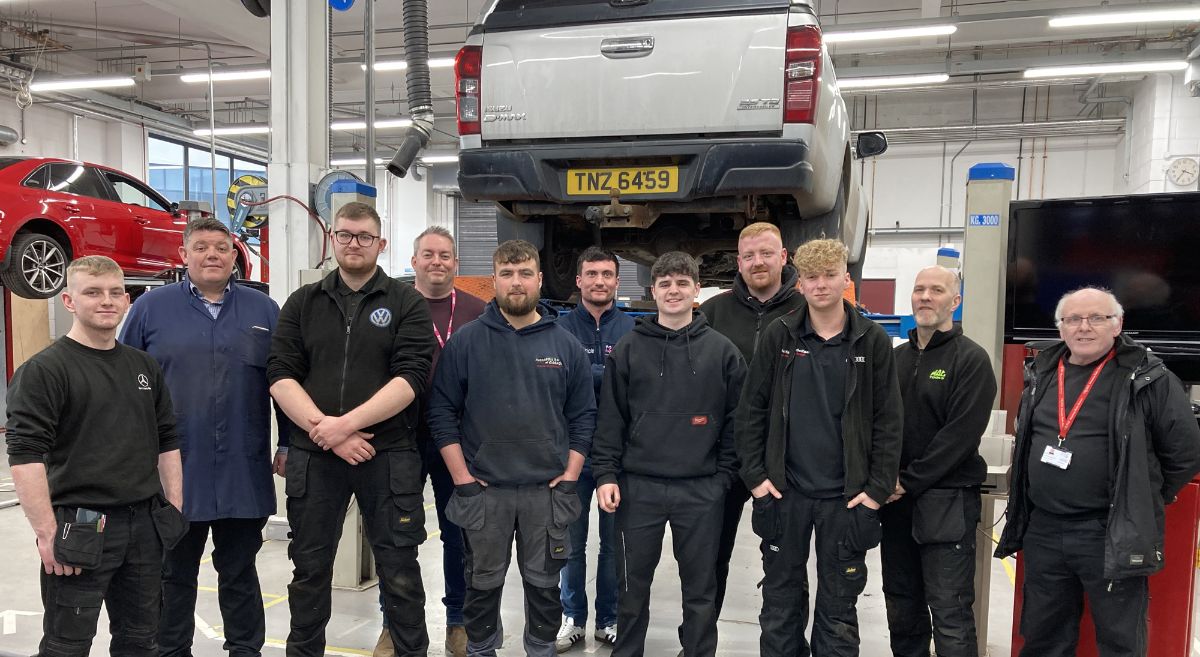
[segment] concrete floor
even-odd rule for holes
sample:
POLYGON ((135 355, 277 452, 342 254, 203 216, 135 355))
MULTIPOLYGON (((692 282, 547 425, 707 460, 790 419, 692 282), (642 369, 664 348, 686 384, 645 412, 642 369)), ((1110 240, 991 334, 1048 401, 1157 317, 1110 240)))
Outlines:
MULTIPOLYGON (((31 531, 19 506, 0 508, 0 655, 33 655, 41 635, 41 606, 38 584, 39 563, 31 531)), ((719 656, 757 656, 759 596, 756 586, 762 575, 757 539, 751 530, 747 511, 743 520, 733 560, 725 607, 719 622, 719 656)), ((378 590, 372 587, 364 591, 336 590, 333 599, 334 613, 327 631, 328 655, 370 655, 379 633, 378 590)), ((287 584, 292 576, 284 541, 267 541, 258 558, 267 619, 267 655, 281 655, 288 631, 287 584)), ((680 619, 678 579, 675 561, 669 557, 669 534, 664 557, 656 574, 653 602, 654 615, 646 646, 646 655, 675 655, 679 648, 676 631, 680 619)), ((878 549, 868 554, 868 585, 858 605, 864 657, 888 655, 888 631, 880 581, 878 549)), ((431 637, 430 656, 443 655, 444 611, 440 601, 443 584, 435 514, 429 509, 427 524, 433 536, 422 548, 420 557, 427 590, 427 619, 431 637)), ((1013 593, 1011 564, 992 560, 992 588, 990 595, 989 655, 1005 657, 1009 654, 1013 593)), ((201 571, 194 653, 195 657, 222 657, 221 617, 216 603, 216 573, 207 562, 201 571)), ((502 610, 507 647, 499 652, 506 657, 523 655, 520 640, 523 622, 520 579, 514 566, 509 573, 502 610)), ((107 620, 103 615, 91 655, 99 657, 107 654, 107 620)), ((6 464, 0 464, 0 504, 15 497, 6 464)), ((595 645, 589 625, 587 643, 567 654, 605 653, 609 649, 595 645)), ((589 544, 593 569, 596 545, 589 544)), ((427 489, 426 500, 431 503, 433 494, 427 489)), ((810 562, 810 578, 816 579, 810 562)))

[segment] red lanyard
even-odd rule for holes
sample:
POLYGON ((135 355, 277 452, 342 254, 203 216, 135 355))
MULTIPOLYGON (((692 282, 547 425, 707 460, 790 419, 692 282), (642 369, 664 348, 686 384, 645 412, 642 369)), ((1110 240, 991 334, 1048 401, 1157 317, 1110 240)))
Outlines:
POLYGON ((1096 382, 1100 373, 1107 363, 1115 357, 1115 350, 1111 350, 1108 354, 1093 370, 1068 416, 1065 411, 1065 390, 1064 379, 1065 375, 1064 356, 1058 363, 1057 374, 1058 392, 1057 390, 1059 434, 1058 438, 1060 448, 1076 418, 1084 402, 1090 393, 1096 382))
POLYGON ((456 306, 456 289, 452 289, 451 294, 451 310, 445 338, 443 339, 435 323, 433 327, 434 332, 440 347, 444 349, 446 343, 451 337, 453 329, 454 318, 454 314, 456 306))

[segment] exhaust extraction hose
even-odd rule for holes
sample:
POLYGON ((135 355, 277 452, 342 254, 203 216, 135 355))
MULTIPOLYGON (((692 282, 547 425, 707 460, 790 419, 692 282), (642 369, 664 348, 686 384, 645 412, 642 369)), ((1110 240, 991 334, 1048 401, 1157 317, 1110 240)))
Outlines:
POLYGON ((407 97, 412 124, 407 129, 397 151, 387 166, 388 171, 398 177, 404 177, 419 153, 428 144, 434 125, 434 118, 428 61, 428 12, 426 0, 403 0, 403 21, 406 73, 407 97))

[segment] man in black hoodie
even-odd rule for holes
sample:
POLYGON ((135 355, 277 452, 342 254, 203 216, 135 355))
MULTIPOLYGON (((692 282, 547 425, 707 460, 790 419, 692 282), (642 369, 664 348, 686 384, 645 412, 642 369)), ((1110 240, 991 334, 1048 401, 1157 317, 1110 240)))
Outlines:
MULTIPOLYGON (((738 271, 732 289, 707 300, 700 307, 711 327, 732 341, 748 365, 752 360, 762 332, 770 322, 790 312, 803 303, 803 297, 797 292, 797 271, 787 260, 787 253, 778 227, 765 221, 747 225, 738 236, 738 271)), ((742 514, 750 493, 740 478, 735 478, 726 497, 723 509, 722 532, 716 567, 717 580, 716 615, 720 615, 725 594, 730 562, 742 514)))
POLYGON ((954 325, 953 314, 961 301, 957 274, 937 265, 921 270, 915 280, 911 298, 916 327, 909 333, 909 341, 895 349, 896 368, 899 373, 904 410, 903 436, 899 479, 894 493, 880 513, 882 526, 881 559, 891 645, 894 657, 928 657, 931 638, 940 657, 977 657, 978 652, 973 612, 976 528, 981 512, 980 486, 986 477, 986 464, 977 451, 986 428, 998 386, 987 353, 954 325))
POLYGON ((618 635, 612 652, 615 657, 642 656, 649 619, 650 586, 661 554, 665 526, 669 521, 683 594, 683 623, 678 631, 685 656, 693 657, 714 656, 717 642, 715 599, 717 584, 714 569, 726 490, 737 473, 732 422, 745 372, 745 364, 734 344, 708 327, 705 316, 691 310, 699 290, 697 262, 684 252, 670 252, 659 257, 652 268, 652 291, 659 314, 652 318, 639 318, 633 331, 620 340, 607 360, 592 458, 600 508, 616 514, 618 541, 618 635))
POLYGON ((842 296, 849 283, 846 246, 836 240, 820 239, 801 245, 794 259, 806 304, 770 324, 761 337, 757 356, 751 364, 737 412, 735 431, 741 477, 755 498, 752 521, 755 533, 761 538, 764 570, 760 647, 762 657, 806 654, 804 631, 808 615, 807 560, 815 529, 818 582, 811 645, 813 655, 857 656, 859 640, 856 601, 866 584, 865 552, 879 543, 880 531, 877 511, 895 489, 901 440, 901 403, 890 339, 881 327, 860 315, 842 296))
POLYGON ((428 423, 456 487, 445 512, 448 518, 463 529, 466 540, 467 586, 464 611, 468 656, 493 656, 503 641, 499 623, 502 589, 515 533, 526 602, 524 650, 531 657, 553 656, 561 613, 559 573, 569 555, 568 527, 582 511, 575 487, 591 444, 596 408, 590 365, 574 335, 557 325, 554 310, 539 314, 541 275, 537 249, 525 241, 513 240, 499 245, 493 257, 496 296, 479 320, 462 327, 441 352, 429 404, 428 423))
POLYGON ((1001 558, 1024 551, 1024 602, 1020 621, 1022 657, 1075 656, 1085 593, 1089 604, 1100 654, 1104 657, 1145 657, 1149 576, 1163 568, 1164 508, 1200 469, 1200 432, 1183 386, 1155 354, 1122 333, 1123 309, 1110 291, 1088 287, 1063 295, 1054 314, 1062 341, 1044 345, 1024 373, 1026 386, 1019 405, 1007 522, 994 556, 1001 558))

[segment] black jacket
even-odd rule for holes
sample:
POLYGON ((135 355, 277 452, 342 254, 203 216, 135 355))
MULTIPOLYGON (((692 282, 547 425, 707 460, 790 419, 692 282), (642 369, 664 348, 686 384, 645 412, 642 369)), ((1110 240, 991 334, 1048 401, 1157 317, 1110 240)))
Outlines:
POLYGON ((954 488, 978 486, 986 479, 987 467, 978 450, 982 435, 986 429, 997 391, 997 384, 988 355, 979 345, 963 335, 961 327, 955 326, 948 332, 935 331, 924 350, 918 348, 915 328, 910 333, 908 342, 895 348, 895 358, 904 410, 899 480, 907 495, 916 496, 930 488, 954 488))
POLYGON ((538 308, 543 316, 534 324, 515 330, 492 300, 478 319, 457 330, 440 355, 426 416, 437 448, 459 443, 471 474, 491 484, 512 485, 544 483, 564 473, 571 450, 588 457, 595 425, 596 405, 590 365, 577 339, 557 323, 557 313, 545 305, 538 308))
MULTIPOLYGON (((267 364, 267 375, 271 384, 283 379, 296 379, 323 413, 340 416, 367 401, 396 376, 406 380, 418 397, 426 390, 434 343, 431 319, 426 301, 413 287, 390 278, 379 268, 362 289, 366 293, 352 317, 345 317, 337 298, 338 270, 332 272, 319 282, 302 286, 290 295, 280 312, 267 364)), ((392 449, 416 449, 415 434, 419 410, 415 402, 393 417, 362 430, 375 436, 370 443, 377 452, 392 449)), ((290 446, 310 450, 320 450, 303 430, 293 426, 290 446)))
MULTIPOLYGON (((852 363, 847 378, 846 404, 842 418, 845 470, 845 496, 849 499, 864 491, 881 506, 895 489, 901 443, 901 402, 890 338, 880 326, 862 316, 848 303, 843 301, 847 315, 852 363)), ((740 474, 747 487, 752 489, 768 478, 779 491, 787 490, 786 455, 790 419, 788 413, 792 379, 792 362, 798 340, 804 333, 809 308, 803 303, 798 309, 773 321, 764 331, 758 347, 760 357, 751 362, 735 420, 736 449, 741 463, 740 474)))
POLYGON ((694 314, 692 323, 680 330, 667 329, 649 317, 638 318, 633 331, 620 339, 607 359, 601 393, 599 418, 592 448, 592 467, 597 484, 614 483, 620 471, 666 478, 698 477, 724 473, 732 480, 737 471, 733 432, 733 418, 747 367, 733 342, 709 327, 703 314, 694 314))
MULTIPOLYGON (((1176 495, 1200 470, 1200 431, 1183 386, 1155 354, 1125 335, 1118 336, 1115 362, 1120 373, 1109 416, 1111 445, 1109 456, 1111 490, 1105 546, 1104 577, 1112 580, 1155 573, 1163 567, 1164 505, 1174 501, 1176 495)), ((1021 550, 1032 510, 1026 469, 1032 437, 1033 408, 1045 398, 1045 380, 1055 374, 1058 362, 1068 351, 1061 340, 1043 349, 1025 370, 1025 387, 1019 406, 1006 526, 994 556, 1002 558, 1021 550)))
POLYGON ((729 338, 739 350, 747 363, 751 362, 763 330, 772 321, 794 310, 805 302, 797 290, 798 272, 792 265, 788 264, 782 270, 782 286, 771 299, 763 302, 752 296, 740 274, 736 276, 732 289, 708 299, 699 307, 707 319, 709 326, 729 338))

